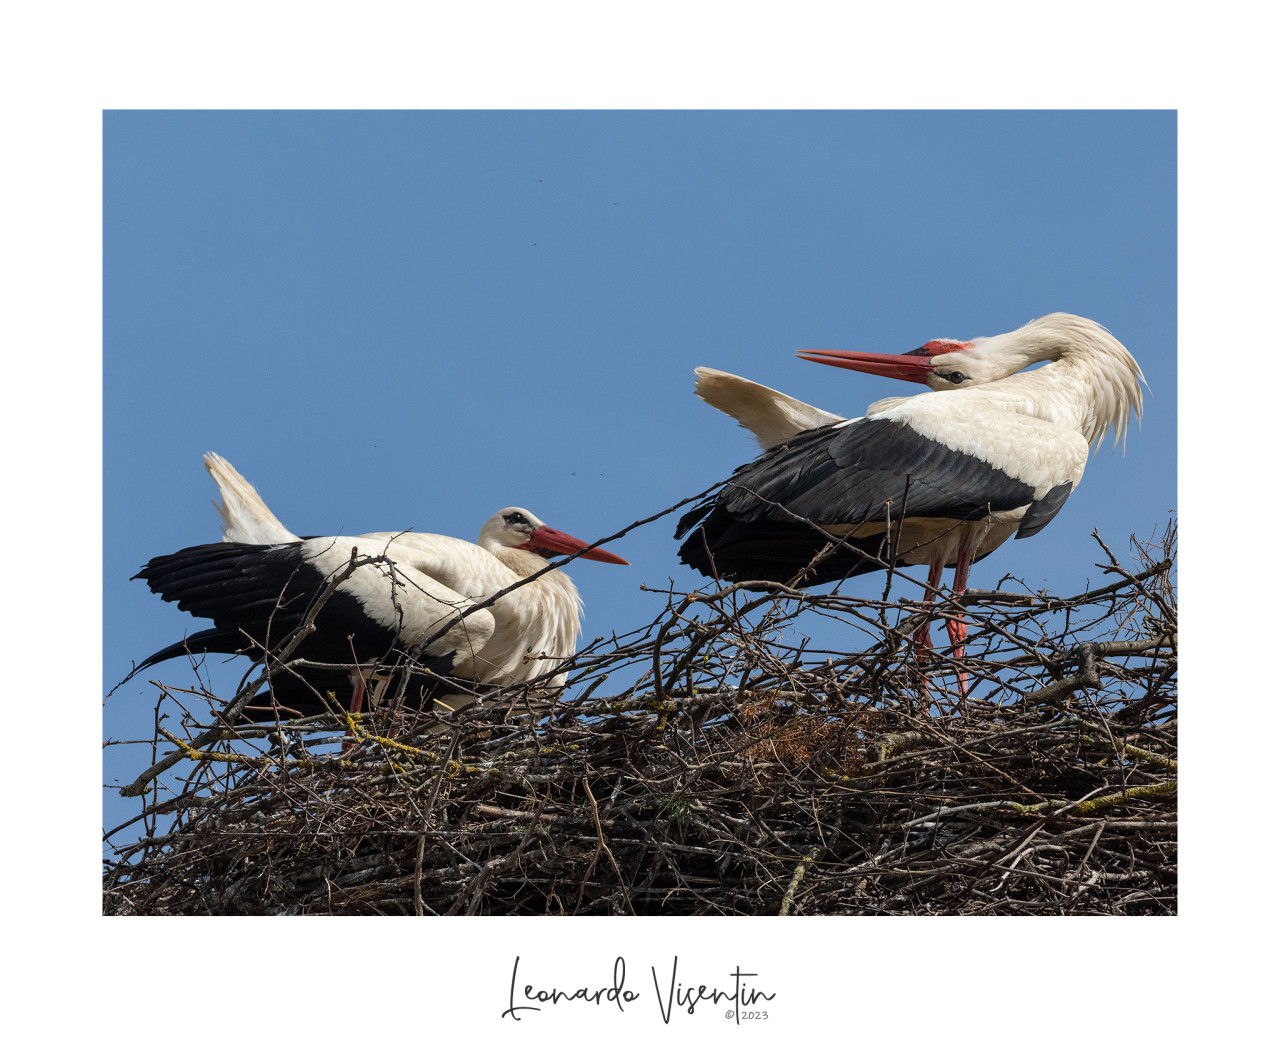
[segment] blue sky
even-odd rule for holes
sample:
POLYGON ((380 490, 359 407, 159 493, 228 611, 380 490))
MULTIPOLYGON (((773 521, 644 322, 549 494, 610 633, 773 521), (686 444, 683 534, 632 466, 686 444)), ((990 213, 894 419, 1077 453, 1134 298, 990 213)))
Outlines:
MULTIPOLYGON (((748 433, 692 395, 693 367, 714 365, 847 415, 910 386, 806 363, 792 353, 810 346, 904 352, 935 336, 965 339, 1007 331, 1047 312, 1062 310, 1099 320, 1131 349, 1152 385, 1141 430, 1131 428, 1126 454, 1103 447, 1061 515, 1038 537, 1011 543, 975 568, 970 584, 989 587, 1010 571, 1033 586, 1071 594, 1097 575, 1093 528, 1123 556, 1130 536, 1162 528, 1176 504, 1176 123, 1173 111, 907 112, 804 111, 112 112, 104 117, 104 690, 137 660, 202 625, 128 580, 148 558, 220 536, 200 455, 214 449, 232 461, 298 534, 416 529, 472 539, 491 512, 513 503, 588 541, 614 532, 716 482, 756 453, 748 433)), ((639 586, 695 588, 703 581, 676 561, 673 515, 610 545, 632 568, 576 563, 570 569, 587 603, 584 638, 647 623, 659 604, 639 586)), ((156 696, 146 680, 189 682, 188 666, 174 661, 124 685, 105 705, 104 737, 148 735, 156 696)), ((124 745, 106 752, 106 781, 128 782, 146 763, 145 747, 124 745)), ((137 809, 108 794, 106 817, 111 826, 137 809)))

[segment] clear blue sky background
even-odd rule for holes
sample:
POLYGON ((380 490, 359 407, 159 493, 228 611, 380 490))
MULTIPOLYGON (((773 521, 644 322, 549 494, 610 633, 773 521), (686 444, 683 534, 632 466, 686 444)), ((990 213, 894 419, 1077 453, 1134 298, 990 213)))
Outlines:
MULTIPOLYGON (((298 534, 418 529, 471 538, 498 507, 523 504, 549 523, 591 541, 710 486, 757 452, 748 433, 692 395, 694 366, 722 367, 847 415, 911 387, 796 360, 796 348, 829 346, 900 353, 938 336, 965 339, 1007 331, 1051 310, 1077 313, 1104 323, 1134 353, 1152 386, 1141 431, 1131 428, 1126 455, 1105 445, 1062 513, 1038 537, 1010 543, 974 569, 973 586, 993 586, 1006 572, 1064 594, 1098 578, 1093 528, 1125 556, 1129 536, 1162 528, 1176 504, 1175 115, 1171 112, 108 112, 104 127, 104 690, 136 661, 202 625, 128 580, 148 558, 220 537, 201 454, 212 448, 231 460, 298 534)), ((612 544, 631 569, 577 562, 570 569, 587 603, 584 638, 650 621, 661 603, 638 586, 696 588, 703 580, 676 562, 673 515, 612 544)), ((189 683, 189 667, 176 661, 135 678, 105 703, 106 737, 148 736, 156 695, 146 680, 189 683)), ((124 745, 106 753, 106 781, 128 782, 149 762, 146 747, 124 745)), ((107 792, 109 826, 138 810, 107 792)))

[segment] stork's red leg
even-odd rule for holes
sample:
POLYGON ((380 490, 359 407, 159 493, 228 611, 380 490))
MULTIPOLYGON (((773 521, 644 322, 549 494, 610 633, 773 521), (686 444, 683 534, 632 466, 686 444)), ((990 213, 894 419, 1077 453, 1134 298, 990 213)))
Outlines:
MULTIPOLYGON (((957 602, 967 588, 967 580, 973 556, 972 549, 962 548, 958 551, 952 594, 953 602, 957 602)), ((956 658, 962 658, 964 654, 963 642, 967 635, 967 624, 962 613, 959 617, 946 619, 946 625, 952 648, 952 655, 956 658)), ((958 686, 961 694, 967 693, 968 681, 968 673, 960 672, 958 679, 958 686)))
MULTIPOLYGON (((351 715, 355 716, 361 711, 365 692, 365 684, 362 676, 358 674, 353 678, 353 689, 349 709, 351 715)), ((344 735, 341 751, 344 755, 354 747, 354 732, 348 727, 344 735)))
MULTIPOLYGON (((402 702, 397 702, 388 727, 387 738, 394 739, 398 737, 404 714, 404 706, 402 702)), ((378 682, 374 695, 374 702, 380 705, 384 704, 385 695, 392 681, 391 677, 384 675, 378 682)))
MULTIPOLYGON (((930 634, 931 619, 929 615, 930 610, 926 609, 925 620, 915 629, 914 638, 916 643, 915 652, 916 660, 920 663, 926 662, 929 657, 928 650, 932 648, 932 642, 930 634)), ((925 606, 931 606, 941 582, 943 561, 941 557, 931 563, 927 579, 927 586, 923 599, 925 606)))

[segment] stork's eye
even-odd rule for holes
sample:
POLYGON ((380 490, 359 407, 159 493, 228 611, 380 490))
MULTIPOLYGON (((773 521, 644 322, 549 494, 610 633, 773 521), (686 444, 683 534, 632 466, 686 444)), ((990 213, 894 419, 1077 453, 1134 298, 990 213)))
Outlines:
POLYGON ((528 526, 529 522, 520 512, 512 512, 504 515, 505 522, 510 525, 528 526))
POLYGON ((960 384, 969 378, 963 372, 955 371, 948 374, 944 374, 942 378, 954 384, 960 384))

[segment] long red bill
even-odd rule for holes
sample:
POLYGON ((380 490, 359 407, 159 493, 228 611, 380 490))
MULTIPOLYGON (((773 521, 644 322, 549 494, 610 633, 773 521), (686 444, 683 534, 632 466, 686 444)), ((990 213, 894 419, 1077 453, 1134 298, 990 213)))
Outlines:
MULTIPOLYGON (((572 536, 550 527, 544 525, 533 531, 528 543, 523 547, 544 556, 552 556, 573 554, 586 549, 589 544, 572 536)), ((579 555, 583 558, 614 564, 629 565, 629 561, 602 549, 596 548, 579 555)))
POLYGON ((896 355, 866 352, 831 350, 807 350, 798 352, 799 357, 818 363, 916 383, 925 383, 932 368, 932 355, 913 352, 896 355))

